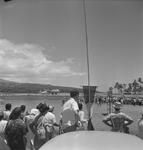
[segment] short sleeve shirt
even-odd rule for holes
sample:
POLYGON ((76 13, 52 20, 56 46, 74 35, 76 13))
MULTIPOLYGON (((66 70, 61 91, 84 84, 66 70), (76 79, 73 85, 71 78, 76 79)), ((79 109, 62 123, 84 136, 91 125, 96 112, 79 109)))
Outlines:
POLYGON ((54 114, 50 112, 47 112, 42 121, 44 125, 48 128, 49 132, 52 132, 53 130, 53 124, 56 123, 56 118, 54 114))
POLYGON ((72 109, 70 110, 78 111, 79 109, 77 102, 72 98, 71 98, 66 102, 65 103, 63 106, 63 111, 67 109, 72 109))

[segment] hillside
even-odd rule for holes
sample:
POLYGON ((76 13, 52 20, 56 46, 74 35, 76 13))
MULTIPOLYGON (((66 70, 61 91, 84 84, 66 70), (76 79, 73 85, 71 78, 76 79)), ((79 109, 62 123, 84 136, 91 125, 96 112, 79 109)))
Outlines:
POLYGON ((69 92, 74 89, 79 89, 77 90, 82 91, 82 89, 78 88, 71 87, 59 86, 47 84, 26 83, 20 83, 6 80, 0 79, 0 92, 7 93, 39 93, 41 91, 46 90, 59 89, 61 93, 62 92, 69 92))

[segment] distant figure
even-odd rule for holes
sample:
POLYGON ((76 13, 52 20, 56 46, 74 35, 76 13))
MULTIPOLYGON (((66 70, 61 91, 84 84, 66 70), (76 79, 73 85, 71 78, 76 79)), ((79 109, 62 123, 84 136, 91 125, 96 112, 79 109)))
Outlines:
POLYGON ((28 131, 24 122, 21 118, 21 108, 19 107, 15 107, 17 108, 14 108, 9 117, 9 120, 7 125, 5 129, 5 134, 8 145, 9 146, 11 150, 26 150, 26 136, 25 138, 27 131, 28 131))
POLYGON ((0 113, 0 135, 4 141, 5 139, 5 129, 7 122, 7 120, 3 120, 4 115, 2 111, 0 113))
POLYGON ((138 136, 143 139, 143 111, 141 117, 138 121, 138 136))
POLYGON ((8 121, 9 117, 11 113, 11 111, 12 105, 9 103, 8 102, 5 106, 5 110, 3 112, 4 118, 3 119, 8 121))
POLYGON ((103 119, 103 122, 107 125, 113 128, 111 130, 116 132, 120 132, 129 133, 129 128, 127 126, 131 124, 132 122, 133 124, 133 122, 132 118, 121 112, 120 111, 121 107, 121 103, 119 102, 115 102, 115 104, 113 106, 115 110, 114 112, 109 114, 108 116, 103 119))

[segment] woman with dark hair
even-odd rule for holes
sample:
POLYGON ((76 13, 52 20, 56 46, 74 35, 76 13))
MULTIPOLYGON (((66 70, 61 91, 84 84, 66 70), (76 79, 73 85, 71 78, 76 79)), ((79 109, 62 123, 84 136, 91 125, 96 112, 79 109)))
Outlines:
POLYGON ((15 107, 17 108, 14 108, 9 117, 9 121, 8 122, 5 130, 5 134, 8 146, 9 146, 11 150, 25 150, 26 142, 26 138, 25 136, 27 132, 27 129, 25 124, 21 118, 21 108, 19 107, 15 107))
POLYGON ((22 105, 20 106, 21 110, 21 119, 25 120, 23 119, 25 119, 25 114, 26 106, 24 105, 22 105))

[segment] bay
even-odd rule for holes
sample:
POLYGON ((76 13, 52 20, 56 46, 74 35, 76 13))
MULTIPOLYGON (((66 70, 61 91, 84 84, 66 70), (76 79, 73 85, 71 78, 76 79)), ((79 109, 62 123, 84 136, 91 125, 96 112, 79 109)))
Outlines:
POLYGON ((1 99, 0 104, 0 109, 3 110, 4 110, 4 107, 6 103, 11 103, 12 105, 12 109, 21 105, 25 105, 26 107, 26 111, 30 112, 31 109, 36 107, 39 103, 47 103, 45 104, 54 106, 54 112, 56 116, 57 120, 58 121, 59 121, 61 110, 62 112, 62 101, 63 99, 67 99, 69 97, 67 96, 56 96, 40 95, 7 95, 5 96, 1 96, 0 99, 1 99))

